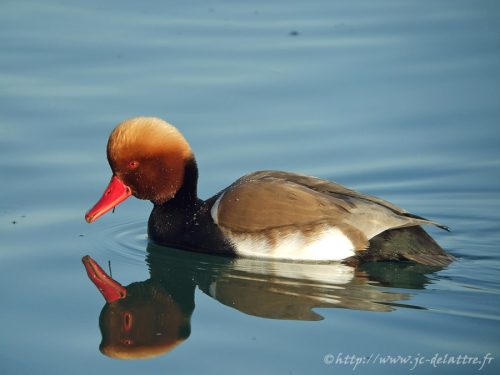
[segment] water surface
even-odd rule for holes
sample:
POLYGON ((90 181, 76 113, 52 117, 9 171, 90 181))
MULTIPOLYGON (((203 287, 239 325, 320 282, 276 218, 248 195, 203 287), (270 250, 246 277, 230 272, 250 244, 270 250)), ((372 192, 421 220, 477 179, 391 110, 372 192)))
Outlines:
MULTIPOLYGON (((356 366, 356 373, 410 372, 412 364, 382 364, 378 358, 391 355, 429 360, 436 356, 495 357, 480 373, 498 373, 500 352, 499 303, 500 141, 500 8, 496 1, 402 1, 288 1, 266 2, 186 1, 120 2, 120 6, 94 1, 4 1, 0 6, 0 262, 0 330, 0 369, 3 374, 116 372, 124 373, 276 373, 295 374, 352 372, 353 364, 343 362, 345 354, 374 361, 356 366), (100 195, 111 174, 104 155, 109 130, 119 121, 135 115, 156 115, 176 124, 193 146, 200 169, 199 196, 207 198, 247 172, 262 169, 289 170, 331 179, 358 190, 383 197, 415 213, 450 225, 451 234, 430 228, 431 235, 458 260, 445 269, 431 270, 405 265, 368 265, 358 270, 257 262, 231 263, 224 259, 148 250, 146 226, 150 203, 131 199, 89 226, 82 216, 100 195), (105 302, 88 280, 80 259, 88 253, 106 269, 110 260, 114 277, 124 285, 157 282, 163 293, 185 296, 167 305, 189 316, 189 330, 171 351, 148 361, 122 361, 107 357, 98 350, 102 337, 97 321, 105 302), (169 291, 172 274, 180 285, 187 280, 188 292, 169 291)), ((481 365, 435 364, 428 361, 413 368, 412 373, 475 373, 481 365)))

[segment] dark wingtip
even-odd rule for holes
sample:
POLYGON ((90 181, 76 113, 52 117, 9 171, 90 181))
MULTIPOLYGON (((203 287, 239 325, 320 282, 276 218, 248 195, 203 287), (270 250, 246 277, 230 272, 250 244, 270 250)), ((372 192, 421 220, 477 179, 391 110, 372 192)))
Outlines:
POLYGON ((451 230, 448 226, 432 221, 421 216, 409 213, 405 213, 403 216, 409 217, 415 219, 422 220, 426 222, 428 223, 426 224, 432 224, 448 232, 451 232, 451 230))
POLYGON ((440 228, 448 232, 452 232, 451 231, 450 227, 440 224, 436 223, 435 225, 440 228))

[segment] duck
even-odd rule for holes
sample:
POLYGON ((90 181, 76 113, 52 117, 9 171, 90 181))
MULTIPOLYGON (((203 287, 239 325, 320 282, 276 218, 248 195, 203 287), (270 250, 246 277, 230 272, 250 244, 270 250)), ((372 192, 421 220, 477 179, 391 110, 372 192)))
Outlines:
POLYGON ((148 221, 148 239, 156 244, 190 251, 235 257, 261 258, 305 262, 351 262, 367 259, 371 261, 408 260, 419 263, 440 266, 449 264, 454 258, 434 242, 419 226, 430 225, 449 231, 447 226, 411 213, 381 198, 360 193, 329 180, 284 171, 264 170, 247 174, 213 196, 205 200, 198 197, 198 168, 194 154, 187 140, 175 126, 157 117, 134 117, 119 123, 111 132, 107 145, 107 158, 112 171, 112 177, 101 198, 85 215, 86 222, 91 223, 131 196, 153 202, 153 208, 148 221), (408 251, 384 245, 373 249, 370 243, 379 243, 394 231, 412 230, 416 228, 421 231, 424 237, 429 239, 431 246, 418 246, 416 250, 408 251))

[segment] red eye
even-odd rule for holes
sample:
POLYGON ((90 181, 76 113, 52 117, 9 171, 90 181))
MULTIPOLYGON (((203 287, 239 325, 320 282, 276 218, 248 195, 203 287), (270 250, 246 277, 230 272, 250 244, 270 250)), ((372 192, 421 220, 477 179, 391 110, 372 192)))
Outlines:
POLYGON ((138 167, 139 163, 140 162, 135 161, 131 161, 128 166, 129 166, 130 169, 136 169, 138 167))
POLYGON ((128 313, 130 312, 125 312, 123 316, 124 320, 123 323, 123 327, 124 331, 130 331, 132 327, 132 314, 128 313))

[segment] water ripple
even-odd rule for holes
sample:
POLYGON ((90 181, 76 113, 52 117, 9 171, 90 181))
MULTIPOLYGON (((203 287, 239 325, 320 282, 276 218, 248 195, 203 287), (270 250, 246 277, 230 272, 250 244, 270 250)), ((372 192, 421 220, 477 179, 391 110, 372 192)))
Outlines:
POLYGON ((94 241, 94 247, 103 253, 107 254, 111 257, 119 256, 129 263, 140 264, 144 264, 146 254, 147 242, 147 232, 146 223, 142 220, 135 220, 110 226, 104 229, 95 236, 94 241))

